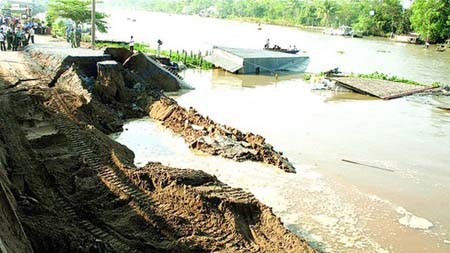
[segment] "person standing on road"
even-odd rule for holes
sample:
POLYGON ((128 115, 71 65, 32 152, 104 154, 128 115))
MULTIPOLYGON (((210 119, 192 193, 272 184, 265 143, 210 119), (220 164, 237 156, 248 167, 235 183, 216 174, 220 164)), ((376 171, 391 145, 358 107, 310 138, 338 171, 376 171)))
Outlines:
POLYGON ((19 47, 21 38, 21 34, 18 28, 16 28, 14 32, 12 43, 12 47, 13 51, 17 51, 19 47))
POLYGON ((70 42, 71 28, 68 26, 66 28, 66 38, 67 42, 71 43, 70 42))
POLYGON ((12 31, 10 27, 8 27, 6 34, 7 50, 11 50, 12 49, 13 35, 12 31))
POLYGON ((75 30, 73 27, 70 32, 70 38, 71 44, 71 48, 76 48, 77 46, 76 41, 76 37, 75 30))
POLYGON ((29 30, 29 32, 30 38, 32 43, 34 44, 34 41, 35 31, 33 27, 32 26, 29 30))
POLYGON ((80 47, 80 44, 82 35, 81 30, 81 26, 78 26, 75 32, 76 46, 76 47, 80 47))
POLYGON ((135 42, 133 36, 131 36, 129 43, 130 50, 133 54, 134 52, 134 46, 135 42))
POLYGON ((0 32, 0 50, 2 51, 6 51, 5 40, 5 35, 2 29, 0 32))
POLYGON ((161 47, 163 43, 160 39, 158 39, 157 44, 158 44, 157 51, 157 57, 160 57, 160 53, 161 47))

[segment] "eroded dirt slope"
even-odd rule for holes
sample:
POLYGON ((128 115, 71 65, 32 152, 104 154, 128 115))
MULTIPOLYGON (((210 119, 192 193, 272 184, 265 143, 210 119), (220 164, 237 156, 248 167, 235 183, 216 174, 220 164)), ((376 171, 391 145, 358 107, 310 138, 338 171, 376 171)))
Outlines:
MULTIPOLYGON (((145 115, 149 105, 158 100, 161 94, 153 89, 140 86, 139 91, 127 85, 125 77, 122 84, 113 84, 111 77, 120 73, 90 76, 75 64, 66 69, 55 82, 48 79, 30 82, 13 83, 6 81, 0 89, 0 180, 2 188, 0 192, 1 212, 5 214, 1 224, 0 247, 6 248, 6 252, 244 252, 315 252, 305 241, 288 231, 269 208, 241 189, 232 188, 220 182, 214 177, 200 171, 172 168, 156 163, 150 163, 142 169, 131 165, 135 155, 127 148, 111 140, 106 134, 120 129, 129 112, 133 115, 145 115), (121 85, 119 89, 95 89, 96 85, 113 86, 121 85), (129 96, 123 102, 121 95, 129 96), (120 88, 124 93, 118 96, 120 88)), ((113 68, 121 69, 119 64, 113 68)), ((21 64, 32 64, 25 61, 21 64)))

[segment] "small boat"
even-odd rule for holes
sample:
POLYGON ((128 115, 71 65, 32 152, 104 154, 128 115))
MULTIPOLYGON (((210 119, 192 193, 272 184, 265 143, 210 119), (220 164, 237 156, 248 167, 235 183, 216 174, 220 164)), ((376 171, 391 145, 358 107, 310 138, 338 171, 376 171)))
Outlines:
POLYGON ((397 42, 412 44, 420 44, 420 42, 419 35, 415 33, 409 33, 411 34, 403 35, 395 35, 390 39, 397 42))
POLYGON ((292 54, 298 54, 296 53, 300 52, 300 50, 295 48, 293 49, 287 49, 281 48, 277 46, 275 46, 271 48, 264 48, 264 50, 278 52, 292 54))
POLYGON ((329 28, 323 31, 323 34, 339 36, 353 36, 354 33, 353 32, 352 28, 348 26, 341 26, 337 29, 329 28))
POLYGON ((436 51, 440 52, 444 52, 446 48, 446 45, 444 44, 438 44, 436 48, 436 51))

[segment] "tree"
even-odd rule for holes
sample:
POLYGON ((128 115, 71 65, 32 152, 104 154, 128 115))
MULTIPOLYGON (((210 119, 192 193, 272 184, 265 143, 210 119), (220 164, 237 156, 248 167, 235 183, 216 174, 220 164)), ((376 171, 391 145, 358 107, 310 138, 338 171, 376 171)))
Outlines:
MULTIPOLYGON (((72 20, 76 25, 85 23, 89 23, 91 19, 91 9, 90 11, 91 1, 89 0, 50 0, 47 5, 48 11, 47 15, 54 21, 58 17, 72 20)), ((106 32, 107 28, 105 19, 107 16, 105 13, 97 12, 95 13, 96 19, 96 26, 100 32, 106 32)))
POLYGON ((322 24, 326 25, 324 26, 328 26, 330 25, 330 21, 335 14, 337 9, 337 3, 333 0, 320 0, 322 1, 318 2, 317 9, 317 16, 322 20, 322 24))
POLYGON ((412 13, 410 18, 413 29, 417 32, 424 38, 432 41, 439 42, 443 41, 450 36, 450 24, 449 20, 450 12, 450 1, 446 0, 415 0, 411 8, 412 13))

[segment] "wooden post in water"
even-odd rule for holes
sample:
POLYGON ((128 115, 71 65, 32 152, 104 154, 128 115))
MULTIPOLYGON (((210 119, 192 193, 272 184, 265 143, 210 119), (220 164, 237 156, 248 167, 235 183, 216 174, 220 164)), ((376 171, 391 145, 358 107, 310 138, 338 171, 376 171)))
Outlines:
POLYGON ((171 60, 172 56, 172 50, 170 48, 169 55, 169 60, 171 60))
POLYGON ((187 51, 185 51, 184 56, 184 63, 186 66, 187 55, 187 51))

